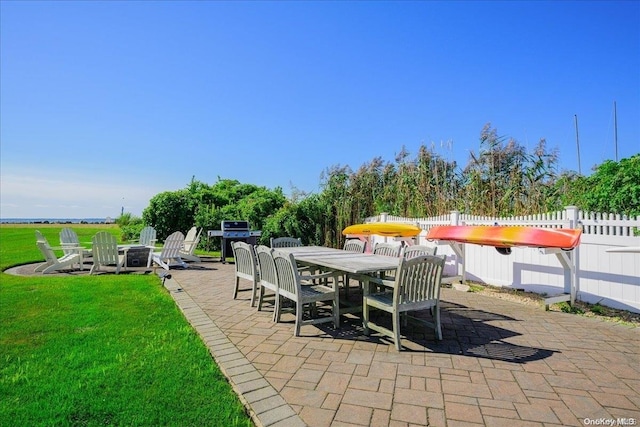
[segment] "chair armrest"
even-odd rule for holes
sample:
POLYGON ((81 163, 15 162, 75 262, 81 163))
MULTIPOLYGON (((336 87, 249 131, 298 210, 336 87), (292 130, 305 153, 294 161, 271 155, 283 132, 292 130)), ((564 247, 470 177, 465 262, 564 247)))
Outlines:
POLYGON ((335 272, 324 272, 326 273, 322 273, 310 275, 306 274, 304 275, 300 275, 300 279, 304 281, 309 281, 327 278, 334 277, 338 274, 335 272))
POLYGON ((370 283, 382 286, 390 287, 394 287, 395 281, 396 280, 388 280, 368 275, 361 274, 354 277, 361 281, 370 283))
POLYGON ((50 249, 55 250, 82 250, 87 248, 73 244, 62 244, 61 246, 51 247, 50 248, 50 249))

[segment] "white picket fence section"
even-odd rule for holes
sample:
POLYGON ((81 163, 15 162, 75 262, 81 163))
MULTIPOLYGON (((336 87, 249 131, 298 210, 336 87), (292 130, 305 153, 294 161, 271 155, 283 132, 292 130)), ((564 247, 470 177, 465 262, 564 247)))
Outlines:
MULTIPOLYGON (((515 225, 549 228, 581 228, 583 232, 580 245, 573 251, 572 258, 576 268, 575 281, 578 300, 636 312, 640 312, 640 253, 613 253, 606 250, 617 247, 640 247, 640 217, 630 218, 621 215, 584 212, 572 205, 562 211, 521 217, 495 218, 468 215, 453 211, 447 215, 430 218, 410 218, 391 216, 383 213, 374 217, 367 218, 364 222, 390 222, 416 224, 423 230, 414 243, 435 246, 437 242, 429 242, 425 237, 431 227, 441 225, 515 225)), ((537 292, 551 296, 567 292, 564 268, 556 257, 534 248, 513 248, 511 255, 501 255, 492 247, 466 244, 464 249, 467 280, 499 286, 505 286, 537 292)), ((459 274, 461 266, 450 246, 441 242, 438 246, 438 254, 447 254, 447 274, 459 274)), ((389 241, 393 239, 373 235, 371 243, 378 241, 389 241)))

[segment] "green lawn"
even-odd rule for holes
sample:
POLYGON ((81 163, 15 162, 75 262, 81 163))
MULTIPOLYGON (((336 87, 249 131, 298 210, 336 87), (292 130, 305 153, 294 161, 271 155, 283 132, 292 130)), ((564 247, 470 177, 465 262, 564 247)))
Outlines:
MULTIPOLYGON (((184 318, 156 276, 133 274, 62 277, 19 277, 0 272, 0 426, 101 425, 156 426, 252 426, 251 422, 240 403, 197 335, 184 318)), ((42 231, 54 247, 58 244, 58 233, 62 226, 0 225, 0 268, 43 260, 35 244, 34 228, 42 231)), ((90 240, 97 231, 108 230, 119 236, 118 226, 83 226, 72 224, 82 242, 90 240)))

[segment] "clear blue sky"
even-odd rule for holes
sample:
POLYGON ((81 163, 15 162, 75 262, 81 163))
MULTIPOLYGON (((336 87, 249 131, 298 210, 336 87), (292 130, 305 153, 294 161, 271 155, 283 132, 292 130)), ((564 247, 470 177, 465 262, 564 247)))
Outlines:
POLYGON ((582 173, 587 175, 593 166, 615 157, 613 102, 617 103, 619 160, 640 152, 640 1, 365 2, 81 1, 1 1, 0 6, 0 67, 1 217, 117 217, 121 209, 139 216, 151 197, 163 191, 186 188, 192 177, 212 185, 221 177, 264 186, 318 192, 321 172, 332 165, 348 165, 355 169, 378 156, 391 162, 404 145, 413 156, 422 143, 464 166, 471 151, 478 153, 480 130, 489 121, 499 133, 531 148, 542 138, 560 153, 560 169, 578 171, 574 116, 578 117, 582 173))

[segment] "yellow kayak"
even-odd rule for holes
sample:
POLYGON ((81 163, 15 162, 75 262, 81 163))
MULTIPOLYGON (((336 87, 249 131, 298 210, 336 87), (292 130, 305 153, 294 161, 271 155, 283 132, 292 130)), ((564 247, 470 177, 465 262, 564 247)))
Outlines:
POLYGON ((378 235, 392 237, 416 237, 422 230, 418 226, 409 224, 393 223, 379 223, 356 224, 345 228, 342 232, 343 235, 378 235))

